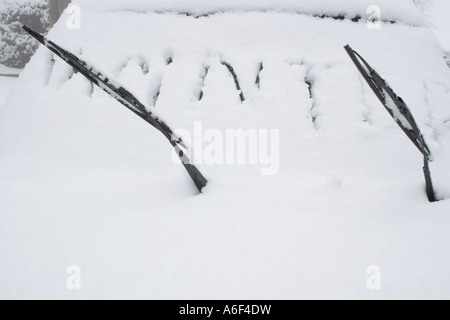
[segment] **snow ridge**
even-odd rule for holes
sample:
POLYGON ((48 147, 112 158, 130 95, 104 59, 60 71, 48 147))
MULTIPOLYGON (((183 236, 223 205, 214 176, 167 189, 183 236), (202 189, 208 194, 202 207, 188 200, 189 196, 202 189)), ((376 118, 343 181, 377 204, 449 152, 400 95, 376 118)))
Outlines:
POLYGON ((102 11, 106 8, 111 11, 131 11, 145 13, 153 12, 168 13, 179 13, 197 17, 203 17, 218 13, 235 12, 270 12, 299 13, 307 15, 315 16, 356 19, 369 17, 371 15, 367 11, 370 6, 376 6, 380 7, 383 21, 394 21, 412 25, 424 25, 426 22, 422 14, 413 1, 407 0, 398 0, 394 1, 386 0, 366 0, 344 1, 314 0, 316 1, 302 0, 248 0, 244 1, 236 0, 149 0, 145 1, 137 0, 130 0, 125 2, 118 0, 99 0, 95 1, 81 0, 76 0, 74 3, 86 8, 89 10, 102 11))

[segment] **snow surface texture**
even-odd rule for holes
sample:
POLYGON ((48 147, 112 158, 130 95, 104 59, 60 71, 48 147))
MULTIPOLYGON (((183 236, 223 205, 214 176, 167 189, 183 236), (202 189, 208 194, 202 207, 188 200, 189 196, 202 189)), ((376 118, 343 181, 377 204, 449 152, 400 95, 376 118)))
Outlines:
POLYGON ((7 77, 0 76, 0 105, 1 107, 4 103, 11 89, 14 84, 16 79, 15 78, 7 77))
POLYGON ((450 68, 450 22, 448 18, 448 15, 450 11, 450 1, 442 0, 429 0, 426 5, 424 9, 425 14, 427 15, 432 22, 433 29, 435 32, 436 36, 441 43, 445 51, 444 55, 450 68))
POLYGON ((48 37, 123 83, 173 127, 193 130, 195 121, 202 121, 203 129, 280 129, 280 172, 275 176, 261 176, 258 167, 250 165, 204 165, 199 167, 211 183, 200 196, 182 167, 170 162, 171 147, 157 131, 86 81, 42 46, 21 75, 5 106, 0 111, 0 256, 0 298, 230 298, 237 299, 310 298, 450 298, 449 255, 450 201, 445 200, 431 205, 425 198, 421 155, 385 111, 360 76, 342 47, 348 43, 366 58, 409 105, 433 153, 432 173, 439 198, 450 198, 450 71, 443 62, 441 46, 411 1, 379 1, 388 20, 403 21, 395 24, 385 23, 380 30, 369 30, 363 21, 320 19, 309 14, 364 14, 366 1, 287 1, 220 1, 216 7, 240 9, 201 18, 151 11, 165 11, 173 4, 173 10, 210 11, 209 1, 114 1, 76 1, 82 10, 81 30, 67 30, 64 15, 48 37), (377 264, 382 270, 382 290, 367 290, 367 267, 377 264), (81 290, 67 290, 67 266, 77 265, 82 269, 81 290), (233 67, 245 98, 242 104, 234 80, 224 62, 233 67), (246 11, 248 9, 289 8, 308 13, 246 11))

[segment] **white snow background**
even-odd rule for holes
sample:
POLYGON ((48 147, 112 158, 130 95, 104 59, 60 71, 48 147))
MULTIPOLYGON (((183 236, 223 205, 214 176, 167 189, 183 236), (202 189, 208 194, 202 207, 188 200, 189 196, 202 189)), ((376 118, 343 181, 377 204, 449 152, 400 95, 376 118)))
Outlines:
POLYGON ((200 1, 100 1, 73 0, 81 9, 81 30, 69 30, 66 26, 68 15, 64 15, 47 37, 75 53, 126 86, 174 127, 192 130, 195 121, 202 121, 204 129, 280 129, 280 170, 277 176, 261 176, 256 166, 198 166, 211 183, 200 196, 182 167, 172 163, 170 145, 158 132, 97 88, 92 91, 90 83, 59 59, 42 46, 21 74, 0 113, 0 298, 139 298, 168 299, 431 298, 450 298, 450 201, 450 73, 429 19, 410 1, 200 1), (432 204, 426 200, 421 155, 396 125, 362 79, 342 47, 349 43, 385 78, 410 107, 435 157, 431 167, 437 194, 442 201, 432 204), (367 6, 379 4, 384 22, 380 30, 369 30, 365 22, 367 6), (80 265, 82 272, 82 290, 70 291, 66 286, 67 266, 80 265), (376 265, 382 269, 382 288, 371 292, 366 286, 368 266, 376 265), (247 101, 241 104, 232 78, 220 59, 234 65, 247 101), (201 90, 203 67, 209 66, 201 102, 195 98, 201 90), (264 63, 259 90, 255 84, 259 63, 264 63), (348 17, 342 21, 313 15, 342 15, 348 17), (160 86, 160 97, 153 107, 153 96, 160 86), (305 77, 312 83, 312 100, 305 77), (358 22, 349 20, 358 15, 365 17, 358 22), (196 17, 180 13, 209 16, 196 17))
POLYGON ((14 77, 10 77, 10 75, 18 75, 20 72, 20 70, 6 67, 2 65, 0 65, 0 106, 1 106, 5 103, 5 99, 6 99, 11 89, 15 83, 17 79, 14 77))
POLYGON ((445 0, 422 0, 423 3, 421 8, 425 15, 429 20, 431 24, 432 28, 435 32, 438 39, 446 50, 450 50, 450 21, 448 18, 450 11, 450 2, 445 0))

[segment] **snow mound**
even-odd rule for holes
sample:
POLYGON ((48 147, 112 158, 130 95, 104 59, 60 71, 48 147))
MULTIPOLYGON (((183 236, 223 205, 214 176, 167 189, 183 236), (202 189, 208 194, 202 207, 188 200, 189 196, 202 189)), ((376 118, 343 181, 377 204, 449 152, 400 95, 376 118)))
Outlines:
POLYGON ((0 113, 0 256, 0 297, 17 298, 222 298, 247 299, 352 298, 448 298, 450 200, 432 204, 427 201, 422 170, 422 156, 389 116, 362 79, 342 47, 349 43, 383 76, 410 107, 433 153, 432 172, 439 198, 450 199, 450 72, 443 60, 441 46, 410 1, 370 1, 384 7, 383 16, 402 23, 383 23, 380 29, 371 29, 362 21, 323 19, 286 11, 316 14, 363 14, 369 1, 78 1, 82 16, 80 29, 70 30, 65 26, 70 14, 66 13, 48 35, 50 39, 78 55, 127 88, 177 130, 198 139, 191 141, 194 149, 222 156, 227 150, 210 149, 213 135, 241 129, 253 132, 278 132, 279 140, 268 151, 277 174, 265 176, 260 173, 268 163, 198 165, 210 183, 200 196, 182 167, 172 162, 170 144, 152 128, 41 47, 23 72, 0 113), (66 290, 67 268, 75 264, 82 269, 82 291, 66 290), (367 290, 367 269, 374 264, 382 269, 382 291, 367 290), (216 10, 224 13, 200 18, 163 12, 189 11, 199 14, 216 10))

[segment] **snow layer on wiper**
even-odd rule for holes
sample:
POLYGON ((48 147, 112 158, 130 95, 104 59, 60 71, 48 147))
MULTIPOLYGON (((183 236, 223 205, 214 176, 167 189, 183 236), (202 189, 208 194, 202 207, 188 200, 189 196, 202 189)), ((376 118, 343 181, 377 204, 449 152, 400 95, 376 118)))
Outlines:
POLYGON ((413 25, 422 25, 426 23, 423 16, 411 0, 354 0, 340 1, 318 0, 247 0, 245 1, 237 0, 130 0, 126 1, 118 0, 77 0, 73 2, 90 10, 131 11, 144 13, 148 12, 175 13, 189 14, 199 16, 203 16, 218 13, 228 12, 271 11, 296 13, 315 16, 344 17, 353 18, 357 16, 367 18, 372 15, 372 11, 367 9, 375 7, 379 8, 382 15, 382 20, 398 22, 413 25))

